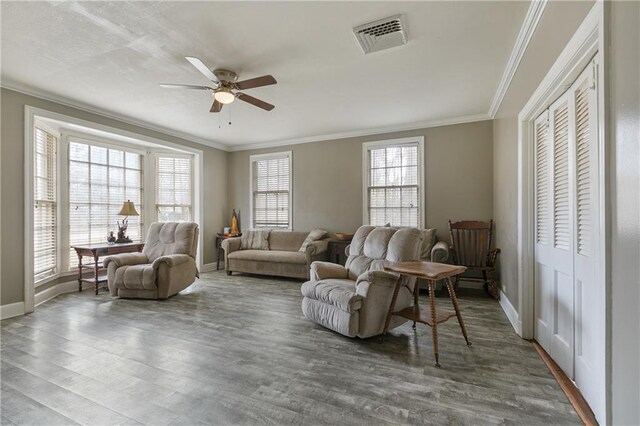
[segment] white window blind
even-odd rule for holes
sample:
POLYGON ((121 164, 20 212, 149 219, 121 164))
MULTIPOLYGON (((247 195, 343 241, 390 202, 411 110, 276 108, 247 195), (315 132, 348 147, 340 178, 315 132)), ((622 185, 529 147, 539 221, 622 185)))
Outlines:
POLYGON ((192 161, 191 157, 179 156, 173 156, 169 154, 159 154, 156 158, 156 209, 159 222, 179 222, 192 220, 192 161))
POLYGON ((34 279, 37 281, 57 273, 58 256, 57 247, 57 236, 56 159, 57 137, 37 127, 34 130, 34 214, 33 233, 34 255, 34 279))
POLYGON ((253 227, 258 228, 290 228, 291 198, 290 194, 291 178, 291 172, 290 168, 291 158, 289 153, 283 153, 264 158, 254 158, 251 162, 252 171, 253 227))
POLYGON ((421 206, 420 170, 421 164, 419 143, 411 143, 376 147, 372 146, 367 149, 367 171, 366 178, 368 182, 365 197, 367 205, 368 223, 375 226, 383 226, 389 222, 392 226, 405 226, 416 227, 420 226, 421 206))
MULTIPOLYGON (((69 241, 71 245, 105 242, 110 230, 117 234, 117 222, 125 218, 118 214, 124 202, 128 200, 132 201, 140 216, 129 216, 127 234, 134 241, 142 241, 143 207, 143 177, 142 157, 139 153, 119 148, 106 147, 73 140, 69 145, 69 241)), ((74 264, 77 257, 72 249, 70 255, 70 264, 74 264)))

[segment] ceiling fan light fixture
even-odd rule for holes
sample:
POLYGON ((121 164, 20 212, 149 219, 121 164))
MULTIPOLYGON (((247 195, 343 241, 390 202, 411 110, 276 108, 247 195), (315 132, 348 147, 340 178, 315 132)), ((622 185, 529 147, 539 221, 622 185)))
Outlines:
POLYGON ((228 104, 232 103, 235 99, 235 96, 231 90, 223 87, 215 91, 214 96, 215 99, 219 102, 223 104, 228 104))

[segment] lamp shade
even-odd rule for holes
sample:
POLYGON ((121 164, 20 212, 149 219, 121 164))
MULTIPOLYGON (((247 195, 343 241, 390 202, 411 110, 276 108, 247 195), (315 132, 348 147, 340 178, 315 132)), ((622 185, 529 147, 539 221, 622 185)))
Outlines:
POLYGON ((139 214, 136 210, 134 206, 134 203, 129 200, 125 201, 127 202, 124 202, 122 207, 118 215, 125 216, 138 216, 139 214))

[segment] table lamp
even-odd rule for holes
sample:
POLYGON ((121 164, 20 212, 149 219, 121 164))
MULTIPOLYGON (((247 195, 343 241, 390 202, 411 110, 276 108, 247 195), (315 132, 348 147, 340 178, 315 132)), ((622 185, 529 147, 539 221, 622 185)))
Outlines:
POLYGON ((118 235, 116 243, 129 243, 134 242, 126 235, 126 231, 128 226, 128 216, 138 216, 139 214, 136 210, 133 203, 128 199, 123 205, 118 215, 126 217, 122 221, 122 226, 119 221, 117 222, 118 228, 118 235))

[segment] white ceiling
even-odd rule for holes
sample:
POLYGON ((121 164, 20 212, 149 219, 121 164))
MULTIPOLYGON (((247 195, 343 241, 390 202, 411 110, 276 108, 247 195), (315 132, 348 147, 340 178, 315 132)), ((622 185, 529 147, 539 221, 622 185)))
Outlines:
POLYGON ((525 16, 530 2, 235 2, 1 2, 1 76, 3 86, 21 88, 153 125, 231 147, 374 129, 393 128, 469 116, 486 115, 525 16), (165 90, 157 86, 160 82, 202 85, 208 81, 184 59, 186 55, 200 57, 209 67, 236 70, 241 80, 267 74, 273 75, 279 84, 245 91, 277 106, 269 113, 238 100, 223 110, 219 129, 218 115, 208 112, 212 101, 209 92, 165 90), (354 26, 400 13, 405 15, 409 37, 408 45, 364 56, 351 30, 354 26), (230 109, 232 125, 227 125, 230 109))

